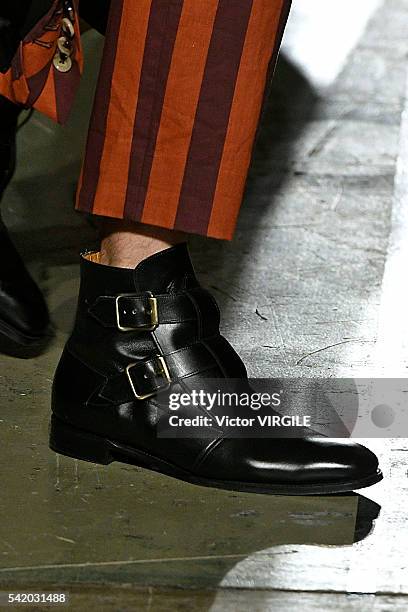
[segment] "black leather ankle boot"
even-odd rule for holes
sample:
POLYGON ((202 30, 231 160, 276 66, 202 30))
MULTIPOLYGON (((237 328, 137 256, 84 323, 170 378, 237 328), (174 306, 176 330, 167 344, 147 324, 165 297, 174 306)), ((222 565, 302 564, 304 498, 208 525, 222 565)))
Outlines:
MULTIPOLYGON (((209 378, 246 378, 246 368, 231 346, 219 333, 219 311, 214 299, 197 281, 185 245, 178 245, 147 258, 133 270, 99 265, 97 253, 84 256, 81 261, 81 284, 77 315, 74 330, 66 346, 56 372, 53 389, 50 447, 61 454, 101 464, 121 461, 153 470, 197 484, 235 490, 280 494, 316 494, 348 491, 373 484, 381 479, 377 458, 370 450, 350 441, 335 441, 324 438, 272 439, 234 439, 216 435, 212 438, 171 439, 158 437, 156 428, 163 406, 158 399, 159 391, 169 387, 179 389, 193 380, 204 385, 209 378)), ((198 414, 197 409, 191 408, 190 417, 198 414)))
POLYGON ((40 290, 26 269, 0 218, 0 353, 23 358, 33 357, 43 350, 50 338, 48 309, 40 290))

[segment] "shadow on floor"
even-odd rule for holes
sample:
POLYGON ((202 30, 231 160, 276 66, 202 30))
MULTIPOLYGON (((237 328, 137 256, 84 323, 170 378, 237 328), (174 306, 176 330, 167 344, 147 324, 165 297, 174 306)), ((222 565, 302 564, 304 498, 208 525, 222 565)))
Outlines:
MULTIPOLYGON (((281 54, 279 58, 269 98, 265 107, 252 160, 244 199, 232 248, 230 243, 196 236, 192 237, 191 248, 194 262, 198 272, 209 282, 220 269, 229 282, 238 286, 244 259, 251 257, 253 246, 258 240, 263 217, 269 216, 275 205, 275 197, 284 186, 287 179, 294 171, 291 165, 293 150, 305 127, 317 111, 319 97, 299 69, 281 54)), ((222 310, 228 307, 229 297, 212 285, 222 310)))

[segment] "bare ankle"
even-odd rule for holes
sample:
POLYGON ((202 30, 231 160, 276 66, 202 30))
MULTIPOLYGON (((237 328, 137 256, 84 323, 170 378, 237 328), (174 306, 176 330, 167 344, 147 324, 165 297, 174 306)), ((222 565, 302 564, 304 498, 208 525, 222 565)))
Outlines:
POLYGON ((101 249, 99 262, 105 265, 124 268, 133 268, 144 259, 160 251, 186 240, 186 236, 179 232, 129 221, 103 218, 100 223, 101 229, 101 249))

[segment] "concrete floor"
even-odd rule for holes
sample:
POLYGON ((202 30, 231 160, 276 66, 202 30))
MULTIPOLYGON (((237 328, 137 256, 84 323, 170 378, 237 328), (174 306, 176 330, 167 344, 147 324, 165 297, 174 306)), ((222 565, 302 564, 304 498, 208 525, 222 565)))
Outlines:
MULTIPOLYGON (((47 295, 57 333, 46 353, 32 362, 0 357, 2 491, 0 537, 0 590, 62 590, 71 595, 71 609, 130 610, 298 610, 404 610, 408 608, 407 536, 405 527, 408 498, 407 439, 365 441, 380 457, 386 479, 360 495, 299 498, 259 496, 204 489, 119 464, 103 468, 55 456, 47 448, 49 396, 54 367, 73 321, 78 282, 78 252, 93 245, 97 235, 88 220, 72 211, 72 196, 80 162, 101 40, 92 33, 87 34, 88 70, 72 121, 62 130, 36 114, 19 134, 19 167, 4 200, 5 219, 29 266, 47 295)), ((408 0, 358 0, 331 0, 328 12, 326 0, 296 0, 254 162, 237 234, 231 245, 194 238, 192 244, 197 269, 222 306, 224 332, 242 355, 252 376, 335 377, 405 376, 408 363, 406 310, 408 294, 400 279, 408 258, 404 239, 408 222, 408 111, 402 115, 406 101, 408 0)))

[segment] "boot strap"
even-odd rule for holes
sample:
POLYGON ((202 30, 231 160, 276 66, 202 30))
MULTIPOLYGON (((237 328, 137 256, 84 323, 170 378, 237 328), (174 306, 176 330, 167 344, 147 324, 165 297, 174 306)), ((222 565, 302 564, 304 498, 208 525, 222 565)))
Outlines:
POLYGON ((175 294, 153 295, 150 291, 143 294, 121 294, 114 296, 99 296, 88 310, 89 314, 105 327, 114 328, 120 331, 154 331, 159 324, 178 323, 197 320, 197 305, 200 311, 205 310, 208 317, 209 293, 200 286, 187 292, 175 294), (205 308, 200 308, 201 302, 205 308))
POLYGON ((181 379, 209 369, 215 369, 214 378, 221 374, 217 363, 212 352, 201 341, 190 346, 179 350, 167 355, 155 355, 144 360, 129 364, 125 371, 107 381, 99 394, 103 399, 122 403, 145 399, 169 388, 172 384, 181 379))

